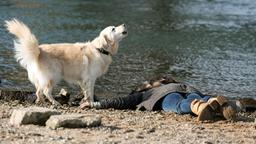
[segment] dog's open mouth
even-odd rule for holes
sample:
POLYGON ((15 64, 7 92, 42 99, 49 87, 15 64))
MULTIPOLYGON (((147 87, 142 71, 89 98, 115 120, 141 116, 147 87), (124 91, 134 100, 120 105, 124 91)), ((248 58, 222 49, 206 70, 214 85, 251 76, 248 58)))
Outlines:
POLYGON ((125 35, 129 32, 126 31, 123 31, 122 34, 125 35))

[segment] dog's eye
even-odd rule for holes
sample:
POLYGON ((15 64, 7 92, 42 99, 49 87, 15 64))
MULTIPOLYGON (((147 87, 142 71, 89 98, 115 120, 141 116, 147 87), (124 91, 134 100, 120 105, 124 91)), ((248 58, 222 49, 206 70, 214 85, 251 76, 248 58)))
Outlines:
POLYGON ((115 31, 115 28, 112 28, 112 31, 115 31))

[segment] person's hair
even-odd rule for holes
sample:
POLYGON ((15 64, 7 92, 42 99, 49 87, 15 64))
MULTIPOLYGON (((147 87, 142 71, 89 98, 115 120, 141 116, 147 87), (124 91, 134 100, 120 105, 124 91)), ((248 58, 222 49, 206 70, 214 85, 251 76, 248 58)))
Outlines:
POLYGON ((156 87, 160 87, 159 86, 171 83, 178 83, 178 81, 176 81, 173 77, 165 75, 163 76, 159 76, 154 78, 149 81, 146 81, 141 84, 137 85, 134 90, 132 90, 131 94, 134 93, 139 92, 143 92, 156 87))

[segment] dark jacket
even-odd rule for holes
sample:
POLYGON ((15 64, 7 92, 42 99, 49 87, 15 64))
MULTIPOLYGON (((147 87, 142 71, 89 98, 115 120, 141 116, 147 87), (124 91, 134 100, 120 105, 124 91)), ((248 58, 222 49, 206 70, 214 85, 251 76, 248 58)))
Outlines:
POLYGON ((180 83, 172 83, 165 85, 155 88, 151 89, 147 91, 143 94, 143 99, 141 103, 136 107, 139 109, 143 109, 150 110, 148 111, 154 110, 155 107, 156 109, 156 103, 165 96, 170 93, 175 92, 187 94, 188 93, 197 93, 201 95, 201 93, 196 89, 186 84, 180 83))
POLYGON ((100 105, 98 108, 106 108, 125 109, 143 109, 151 111, 154 110, 158 110, 158 108, 157 103, 164 97, 168 94, 173 92, 184 93, 182 94, 193 93, 197 93, 201 95, 202 95, 198 90, 186 84, 182 83, 168 83, 170 84, 163 85, 159 87, 153 88, 144 92, 136 92, 125 97, 121 97, 112 99, 108 99, 99 101, 100 105))

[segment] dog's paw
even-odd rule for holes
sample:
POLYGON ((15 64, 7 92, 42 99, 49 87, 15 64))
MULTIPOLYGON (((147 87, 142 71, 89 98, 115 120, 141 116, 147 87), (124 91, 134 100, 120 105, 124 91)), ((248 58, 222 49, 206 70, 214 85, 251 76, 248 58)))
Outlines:
POLYGON ((90 108, 91 106, 90 102, 86 101, 87 102, 80 103, 80 104, 79 108, 82 109, 90 108))
POLYGON ((52 100, 52 105, 57 106, 61 106, 61 105, 58 101, 54 100, 53 102, 52 100))
POLYGON ((79 106, 80 105, 86 102, 89 102, 89 99, 84 98, 79 102, 79 106))
POLYGON ((37 104, 41 104, 45 103, 45 99, 43 98, 37 98, 35 102, 37 104))

